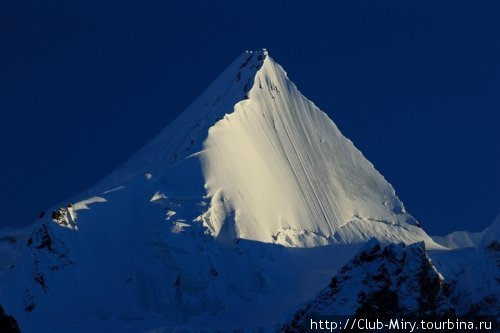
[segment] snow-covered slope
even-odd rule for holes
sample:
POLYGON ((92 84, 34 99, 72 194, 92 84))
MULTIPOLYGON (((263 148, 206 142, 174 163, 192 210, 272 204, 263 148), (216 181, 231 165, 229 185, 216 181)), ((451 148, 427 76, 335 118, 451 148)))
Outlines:
POLYGON ((325 114, 299 93, 282 68, 263 50, 243 54, 189 107, 151 142, 112 174, 84 193, 62 203, 28 229, 5 244, 11 256, 1 278, 0 305, 17 319, 23 332, 90 331, 105 327, 135 332, 158 326, 207 327, 268 326, 289 309, 304 301, 323 287, 339 267, 349 260, 368 239, 375 237, 383 243, 424 241, 427 248, 444 249, 428 236, 405 210, 393 189, 325 114))
POLYGON ((456 231, 444 236, 432 236, 432 239, 437 243, 441 245, 450 249, 455 249, 471 247, 475 247, 479 243, 483 236, 484 231, 475 233, 466 231, 456 231))
POLYGON ((437 243, 447 248, 452 249, 458 249, 472 247, 483 247, 489 243, 494 240, 499 240, 500 236, 500 214, 491 225, 482 231, 478 232, 460 231, 455 231, 445 236, 432 236, 433 240, 437 243))
POLYGON ((494 241, 500 241, 500 214, 499 214, 491 225, 482 232, 482 237, 481 237, 476 245, 477 247, 482 248, 486 247, 492 243, 494 241))
POLYGON ((463 246, 455 248, 450 251, 434 250, 429 252, 433 260, 440 272, 447 277, 449 281, 453 283, 457 293, 457 313, 465 313, 473 310, 482 313, 497 315, 500 311, 500 216, 493 223, 493 224, 480 233, 481 237, 478 238, 472 246, 463 246))

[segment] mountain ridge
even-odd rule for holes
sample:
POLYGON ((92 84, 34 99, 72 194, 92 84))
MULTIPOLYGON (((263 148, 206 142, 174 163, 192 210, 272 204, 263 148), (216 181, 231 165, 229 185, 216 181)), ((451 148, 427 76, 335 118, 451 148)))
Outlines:
POLYGON ((333 121, 300 93, 281 68, 264 50, 242 54, 178 117, 148 144, 110 175, 82 194, 55 207, 24 232, 6 241, 14 254, 0 275, 0 304, 15 317, 23 331, 53 332, 56 324, 63 330, 86 331, 104 327, 133 331, 169 325, 173 327, 270 327, 292 307, 305 301, 321 289, 339 268, 351 259, 366 242, 375 237, 383 244, 425 242, 426 247, 439 252, 447 249, 435 242, 406 211, 393 188, 352 143, 342 135, 333 121), (241 318, 242 310, 249 316, 241 318))

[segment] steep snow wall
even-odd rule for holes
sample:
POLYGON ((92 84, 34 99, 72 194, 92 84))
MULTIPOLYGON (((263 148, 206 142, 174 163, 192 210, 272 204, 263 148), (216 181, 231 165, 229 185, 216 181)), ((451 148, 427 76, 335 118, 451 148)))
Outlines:
MULTIPOLYGON (((311 244, 330 239, 347 224, 356 220, 368 218, 375 224, 383 223, 411 228, 405 221, 415 222, 405 211, 393 188, 351 142, 343 136, 330 118, 302 95, 288 78, 284 70, 266 54, 263 64, 256 74, 248 97, 235 105, 234 112, 228 115, 211 127, 202 151, 203 171, 209 196, 213 197, 212 205, 215 211, 207 222, 217 235, 226 238, 241 238, 270 242, 283 238, 285 245, 304 245, 304 238, 316 238, 311 244)), ((430 241, 420 230, 414 228, 413 232, 430 241)), ((364 238, 359 232, 351 237, 364 238)), ((354 239, 345 239, 348 243, 354 239)))

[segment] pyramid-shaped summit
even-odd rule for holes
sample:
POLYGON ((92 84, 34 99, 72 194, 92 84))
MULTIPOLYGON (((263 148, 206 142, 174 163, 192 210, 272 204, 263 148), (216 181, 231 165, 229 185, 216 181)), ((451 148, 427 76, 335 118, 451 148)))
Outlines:
POLYGON ((175 120, 127 162, 95 186, 74 198, 64 201, 43 218, 15 238, 15 259, 3 275, 0 305, 17 319, 23 332, 90 331, 104 327, 134 332, 157 326, 216 327, 264 326, 273 324, 285 312, 309 298, 326 285, 333 272, 348 260, 368 239, 375 237, 383 243, 424 241, 428 249, 438 247, 405 210, 391 186, 340 131, 328 116, 300 93, 283 70, 264 50, 242 54, 175 120))
POLYGON ((172 178, 173 187, 165 189, 167 195, 176 196, 175 189, 186 190, 185 178, 176 186, 178 177, 171 177, 179 169, 190 170, 188 178, 195 177, 198 184, 197 195, 209 197, 206 211, 196 216, 189 215, 184 219, 202 221, 218 239, 247 239, 290 246, 312 246, 330 243, 361 242, 374 236, 389 241, 412 241, 426 240, 432 248, 433 243, 417 225, 416 221, 407 213, 392 187, 340 131, 328 116, 302 95, 288 78, 284 69, 270 57, 266 49, 245 52, 237 58, 195 102, 115 175, 119 179, 130 179, 131 175, 150 173, 156 180, 163 177, 172 178), (198 166, 192 159, 202 162, 198 166))

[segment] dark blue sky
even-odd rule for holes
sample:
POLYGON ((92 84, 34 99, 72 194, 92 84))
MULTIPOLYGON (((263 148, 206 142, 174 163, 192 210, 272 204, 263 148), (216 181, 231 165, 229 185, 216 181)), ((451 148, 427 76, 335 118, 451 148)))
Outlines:
POLYGON ((478 231, 489 225, 500 210, 500 4, 496 1, 393 2, 353 1, 304 2, 276 1, 179 2, 174 5, 166 1, 80 1, 4 1, 0 6, 0 144, 2 154, 0 169, 0 226, 20 226, 32 222, 40 211, 85 189, 110 172, 150 139, 187 106, 242 51, 266 47, 304 94, 332 117, 339 127, 392 184, 407 208, 431 234, 442 234, 459 229, 478 231))

